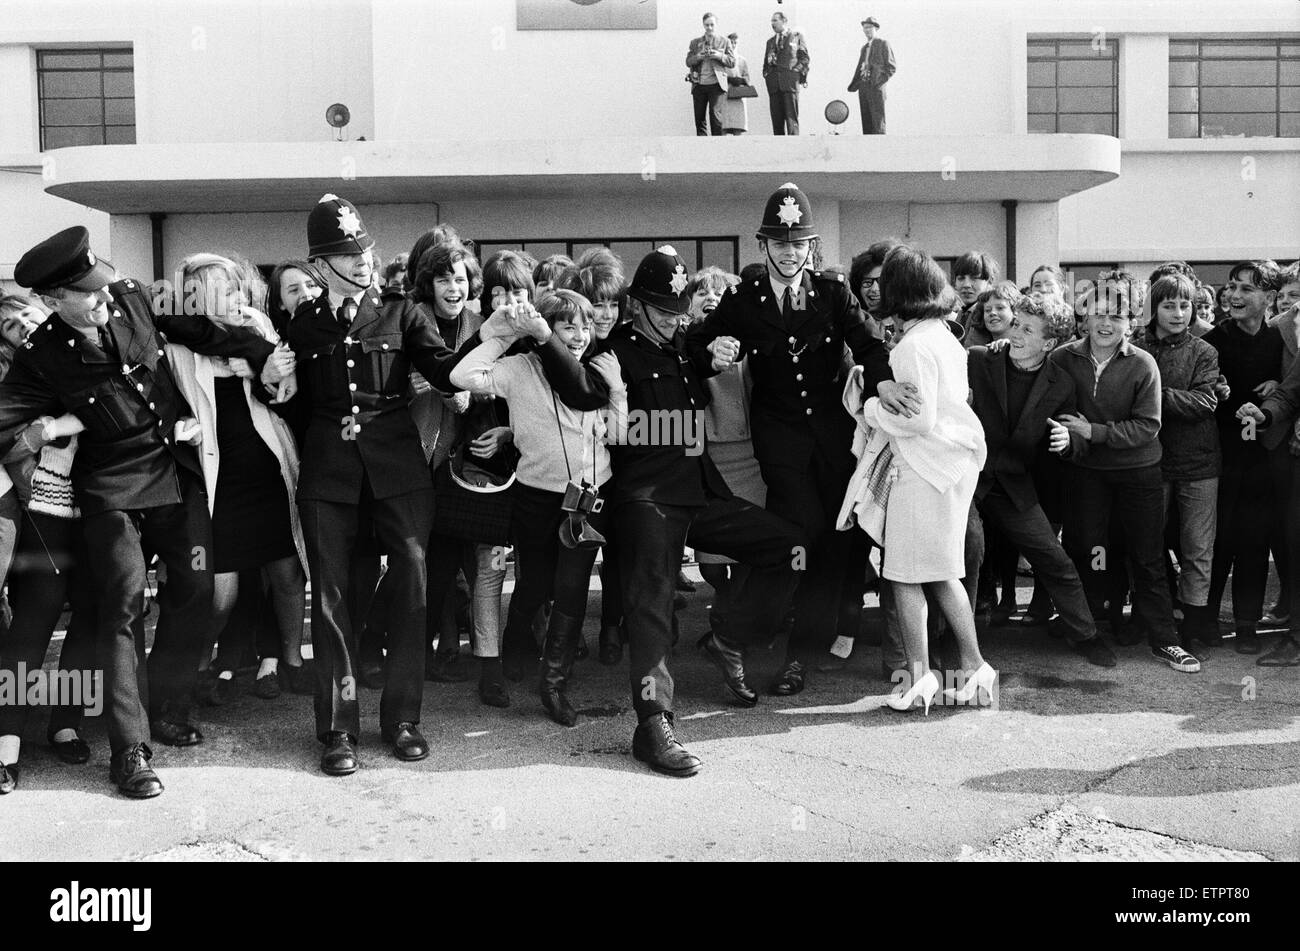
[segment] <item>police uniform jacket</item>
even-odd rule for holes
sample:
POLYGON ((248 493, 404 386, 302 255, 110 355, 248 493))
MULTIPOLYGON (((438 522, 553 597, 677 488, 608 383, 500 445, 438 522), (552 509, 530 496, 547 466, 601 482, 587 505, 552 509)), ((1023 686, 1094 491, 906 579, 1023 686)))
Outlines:
POLYGON ((885 345, 870 330, 842 279, 805 270, 801 284, 804 292, 803 309, 795 309, 792 325, 788 328, 768 277, 732 287, 709 317, 688 329, 686 348, 696 372, 710 377, 714 372, 708 345, 719 336, 732 336, 741 342, 741 358, 749 360, 753 379, 752 408, 756 457, 780 460, 781 464, 806 466, 817 446, 825 456, 846 457, 850 466, 853 422, 841 403, 844 385, 843 360, 845 344, 851 350, 855 364, 863 365, 867 390, 873 394, 881 381, 892 380, 885 345))
POLYGON ((259 369, 275 347, 256 334, 241 328, 225 328, 198 316, 155 315, 144 287, 129 279, 109 285, 111 318, 105 328, 117 352, 111 355, 54 314, 35 330, 16 355, 13 366, 0 388, 0 451, 7 451, 23 427, 37 416, 73 413, 85 425, 71 473, 78 503, 85 517, 113 510, 136 510, 181 503, 177 465, 203 478, 195 447, 174 441, 175 422, 193 414, 180 391, 163 349, 167 342, 181 344, 200 354, 242 358, 259 369))
MULTIPOLYGON (((459 356, 447 347, 428 311, 392 289, 380 293, 368 289, 361 297, 351 326, 345 330, 332 311, 328 293, 300 305, 290 325, 288 340, 297 357, 298 393, 294 400, 303 419, 300 477, 296 499, 356 504, 367 479, 375 499, 385 499, 433 487, 416 424, 409 410, 409 379, 413 366, 438 390, 450 393, 449 375, 459 356)), ((460 351, 462 356, 482 341, 475 333, 460 351)))

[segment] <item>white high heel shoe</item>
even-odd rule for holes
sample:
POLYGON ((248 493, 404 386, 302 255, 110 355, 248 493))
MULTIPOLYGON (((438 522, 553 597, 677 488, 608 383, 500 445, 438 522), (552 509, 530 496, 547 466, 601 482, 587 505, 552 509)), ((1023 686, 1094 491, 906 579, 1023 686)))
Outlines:
POLYGON ((949 688, 944 691, 944 704, 991 706, 995 699, 999 675, 986 661, 974 673, 961 688, 949 688), (981 690, 988 700, 986 702, 981 695, 981 690))
POLYGON ((886 704, 893 710, 900 712, 905 712, 916 707, 918 703, 924 706, 924 715, 928 716, 928 711, 940 685, 936 674, 931 670, 918 680, 909 690, 902 694, 891 694, 886 700, 886 704))

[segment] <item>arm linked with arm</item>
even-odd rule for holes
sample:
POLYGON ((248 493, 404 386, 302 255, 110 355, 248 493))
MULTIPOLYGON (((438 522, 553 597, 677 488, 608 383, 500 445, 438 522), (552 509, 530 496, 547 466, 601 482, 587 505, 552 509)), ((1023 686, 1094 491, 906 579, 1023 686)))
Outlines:
POLYGON ((1135 388, 1130 418, 1106 423, 1093 422, 1090 442, 1116 449, 1142 448, 1158 438, 1161 416, 1161 390, 1159 384, 1158 371, 1145 374, 1135 388))
POLYGON ((605 407, 609 401, 609 388, 599 373, 579 363, 553 333, 545 343, 538 346, 537 350, 547 381, 561 401, 571 408, 581 411, 596 410, 605 407))

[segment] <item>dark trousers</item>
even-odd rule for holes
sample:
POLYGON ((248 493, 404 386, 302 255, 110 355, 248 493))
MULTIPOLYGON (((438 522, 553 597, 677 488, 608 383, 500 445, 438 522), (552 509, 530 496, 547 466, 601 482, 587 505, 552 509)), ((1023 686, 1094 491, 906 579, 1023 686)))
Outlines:
POLYGON ((713 83, 708 84, 693 84, 692 91, 696 136, 704 136, 710 134, 714 136, 722 135, 722 124, 721 107, 726 94, 726 87, 713 83))
POLYGON ((773 438, 767 434, 760 438, 760 470, 768 489, 766 510, 800 527, 808 542, 800 572, 801 580, 794 597, 795 622, 788 647, 788 658, 808 663, 829 649, 837 633, 842 594, 854 541, 851 533, 835 531, 835 524, 853 468, 853 459, 850 453, 851 435, 846 434, 841 458, 831 458, 823 451, 814 451, 810 464, 803 466, 791 464, 788 459, 777 454, 779 441, 770 446, 762 444, 773 438))
POLYGON ((686 545, 729 557, 752 568, 734 594, 724 636, 741 643, 762 643, 774 636, 799 578, 793 566, 796 548, 805 544, 804 535, 795 525, 747 501, 713 499, 705 508, 664 505, 647 500, 621 503, 614 512, 623 579, 623 597, 630 647, 630 679, 634 706, 641 722, 659 712, 672 712, 674 684, 666 662, 672 645, 673 602, 682 549, 686 545))
POLYGON ((1096 636, 1096 628, 1079 573, 1057 538, 1054 530, 1040 506, 1035 505, 1026 510, 1018 510, 1012 500, 995 489, 979 501, 979 509, 988 529, 994 528, 1024 555, 1033 569, 1038 583, 1044 586, 1056 604, 1063 623, 1067 626, 1071 642, 1077 643, 1096 636))
MULTIPOLYGON (((303 499, 299 505, 311 576, 313 650, 318 681, 315 709, 316 732, 322 741, 328 732, 342 732, 359 739, 360 721, 357 693, 358 643, 348 610, 349 572, 358 535, 360 505, 303 499)), ((381 728, 390 729, 403 722, 418 723, 420 719, 425 661, 426 578, 425 557, 432 521, 433 487, 382 500, 369 498, 369 506, 376 535, 388 558, 387 583, 387 663, 380 712, 381 728)), ((362 496, 371 496, 367 483, 362 496)))
POLYGON ((282 639, 272 600, 265 589, 261 569, 250 569, 239 573, 239 588, 236 602, 223 629, 217 637, 217 654, 211 669, 218 671, 235 671, 251 659, 282 658, 282 639))
POLYGON ((1225 457, 1219 485, 1216 541, 1212 566, 1208 605, 1217 617, 1230 570, 1232 578, 1233 615, 1237 623, 1254 624, 1261 618, 1268 573, 1270 538, 1280 514, 1275 503, 1274 486, 1267 460, 1262 453, 1225 457))
POLYGON ((176 504, 132 511, 114 510, 86 516, 83 520, 91 586, 97 607, 98 632, 96 638, 98 661, 106 667, 108 732, 112 754, 150 739, 150 719, 186 720, 202 650, 211 643, 213 594, 211 525, 205 492, 199 477, 184 469, 176 469, 182 501, 176 504), (159 593, 159 615, 153 646, 146 665, 143 618, 147 565, 144 546, 157 555, 166 569, 166 583, 159 593))
POLYGON ((769 90, 769 104, 774 135, 799 135, 799 116, 798 91, 784 92, 769 90))
POLYGON ((858 90, 858 94, 863 134, 885 134, 886 128, 884 90, 873 88, 864 83, 858 90))
POLYGON ((1132 583, 1134 618, 1143 628, 1152 647, 1170 646, 1178 644, 1173 622, 1171 598, 1164 574, 1163 515, 1163 484, 1159 465, 1123 470, 1093 470, 1073 465, 1067 469, 1067 504, 1064 514, 1064 542, 1082 581, 1093 617, 1105 615, 1104 603, 1113 590, 1106 577, 1106 566, 1121 556, 1109 545, 1112 515, 1124 541, 1132 583))
MULTIPOLYGON (((1280 589, 1276 603, 1285 611, 1292 597, 1291 576, 1291 547, 1287 538, 1289 523, 1280 517, 1273 521, 1270 537, 1270 548, 1280 583, 1280 589)), ((1279 514, 1289 512, 1291 493, 1292 475, 1296 460, 1289 452, 1289 439, 1269 452, 1269 464, 1273 482, 1273 493, 1276 510, 1279 514)))
MULTIPOLYGON (((20 664, 29 672, 41 668, 66 599, 71 601, 72 613, 60 655, 59 671, 79 676, 96 668, 95 635, 95 604, 84 574, 85 546, 80 520, 25 512, 8 581, 13 618, 7 632, 0 641, 0 668, 16 677, 20 664)), ((22 735, 33 708, 23 705, 0 705, 0 735, 22 735)), ((52 706, 48 732, 51 737, 61 729, 80 729, 84 706, 65 704, 52 706)), ((101 677, 99 689, 105 688, 101 677)), ((19 689, 26 689, 19 679, 19 689)))
MULTIPOLYGON (((511 526, 512 541, 515 547, 516 583, 510 606, 511 613, 532 617, 543 604, 552 601, 554 610, 579 621, 585 618, 591 573, 597 549, 569 549, 560 543, 558 529, 566 514, 561 509, 563 493, 546 491, 515 483, 511 526)), ((588 516, 588 524, 603 535, 610 516, 608 510, 588 516)))
POLYGON ((607 542, 602 551, 602 559, 600 571, 602 597, 601 628, 617 626, 623 623, 623 613, 621 572, 619 563, 615 525, 612 515, 606 522, 603 531, 606 536, 607 542))

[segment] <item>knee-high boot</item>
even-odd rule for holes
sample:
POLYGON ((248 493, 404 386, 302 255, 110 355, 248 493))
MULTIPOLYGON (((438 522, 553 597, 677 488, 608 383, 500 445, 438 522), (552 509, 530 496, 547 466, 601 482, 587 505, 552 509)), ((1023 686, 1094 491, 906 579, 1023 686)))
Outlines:
POLYGON ((553 609, 544 646, 540 680, 540 696, 548 715, 556 722, 567 727, 573 727, 577 721, 577 713, 570 704, 566 695, 567 683, 571 673, 576 653, 578 640, 582 635, 582 621, 553 609))
POLYGON ((535 667, 538 657, 537 643, 533 631, 534 615, 517 610, 512 600, 502 635, 501 655, 504 673, 507 679, 514 682, 521 682, 528 672, 535 667))

